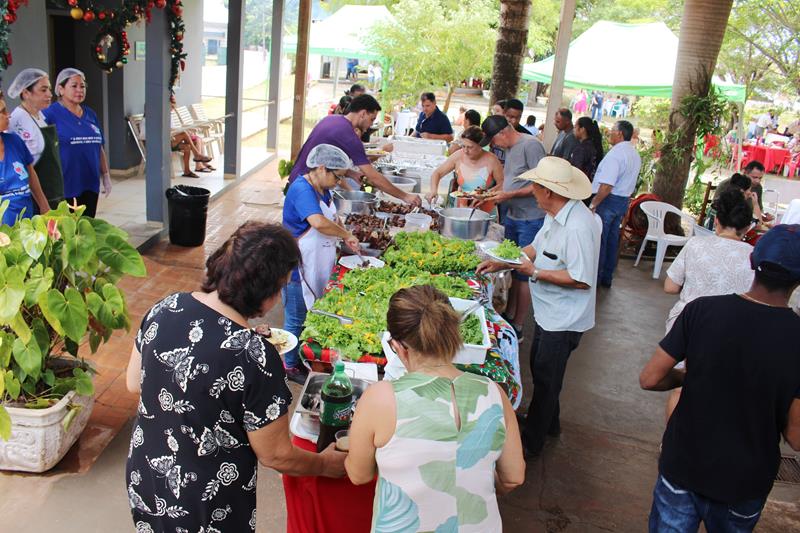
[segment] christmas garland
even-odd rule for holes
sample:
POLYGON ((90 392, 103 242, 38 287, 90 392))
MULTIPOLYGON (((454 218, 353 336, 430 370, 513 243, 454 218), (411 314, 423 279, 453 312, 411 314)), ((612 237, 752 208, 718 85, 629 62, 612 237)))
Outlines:
POLYGON ((0 71, 5 71, 12 63, 12 58, 8 43, 8 39, 10 35, 10 30, 9 26, 17 20, 17 16, 16 12, 18 8, 28 3, 28 0, 0 0, 0 71))
MULTIPOLYGON (((174 88, 181 71, 185 69, 186 54, 183 50, 183 41, 185 30, 183 18, 183 6, 181 0, 124 0, 118 9, 110 9, 96 6, 92 0, 67 0, 70 10, 70 15, 73 19, 87 22, 100 21, 101 28, 92 43, 93 60, 104 70, 110 72, 115 68, 122 68, 128 61, 130 50, 126 29, 128 25, 137 23, 144 19, 149 23, 151 19, 152 8, 166 9, 169 24, 171 65, 169 85, 170 97, 174 102, 174 88)), ((0 35, 0 46, 2 43, 2 35, 0 35)))

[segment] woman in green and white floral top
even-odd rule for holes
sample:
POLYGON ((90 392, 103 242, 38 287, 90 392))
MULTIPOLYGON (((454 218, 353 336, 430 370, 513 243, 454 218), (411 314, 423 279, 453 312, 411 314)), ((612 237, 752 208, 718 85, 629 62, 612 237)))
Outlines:
POLYGON ((399 290, 391 299, 387 319, 392 346, 408 370, 406 375, 393 382, 384 381, 370 387, 360 400, 350 433, 350 452, 345 464, 350 481, 357 484, 369 482, 378 474, 372 529, 376 533, 429 531, 488 532, 503 531, 495 492, 505 493, 523 483, 525 470, 519 431, 512 406, 501 388, 486 377, 460 372, 451 362, 462 343, 459 331, 459 317, 444 294, 429 285, 399 290))

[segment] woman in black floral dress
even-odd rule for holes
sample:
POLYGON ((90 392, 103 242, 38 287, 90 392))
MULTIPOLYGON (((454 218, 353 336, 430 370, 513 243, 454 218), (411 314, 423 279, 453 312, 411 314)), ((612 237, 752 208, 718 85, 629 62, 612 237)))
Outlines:
POLYGON ((292 400, 281 360, 273 345, 248 326, 247 318, 263 315, 277 303, 283 286, 301 258, 293 237, 280 226, 253 222, 243 224, 224 245, 207 260, 203 292, 172 294, 155 305, 143 318, 127 370, 127 387, 133 392, 142 392, 131 440, 126 469, 127 489, 137 532, 199 533, 255 531, 257 461, 284 474, 342 477, 344 455, 330 448, 319 455, 295 448, 289 438, 287 410, 292 400))

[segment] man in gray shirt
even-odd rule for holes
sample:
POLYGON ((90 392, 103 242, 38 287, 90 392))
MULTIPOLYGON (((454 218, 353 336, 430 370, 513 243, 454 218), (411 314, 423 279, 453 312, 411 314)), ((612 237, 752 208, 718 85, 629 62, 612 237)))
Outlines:
MULTIPOLYGON (((507 210, 503 223, 505 228, 505 238, 511 240, 521 247, 529 246, 544 222, 545 212, 538 205, 533 195, 533 187, 529 181, 516 179, 523 173, 536 167, 540 161, 546 154, 543 144, 533 136, 520 134, 510 125, 505 117, 497 115, 486 118, 482 126, 484 138, 480 145, 485 146, 491 143, 493 147, 505 149, 505 157, 503 191, 495 191, 491 199, 506 206, 507 210)), ((531 306, 531 297, 527 285, 528 277, 515 271, 509 307, 507 313, 520 340, 523 327, 531 306)))
POLYGON ((578 142, 574 134, 572 118, 572 114, 570 110, 566 108, 561 108, 556 112, 554 123, 559 132, 551 150, 551 155, 570 161, 572 153, 578 142))

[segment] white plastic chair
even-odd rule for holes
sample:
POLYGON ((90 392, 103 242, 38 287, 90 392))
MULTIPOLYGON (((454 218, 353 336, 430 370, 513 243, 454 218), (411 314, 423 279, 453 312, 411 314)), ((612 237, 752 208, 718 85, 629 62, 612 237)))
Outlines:
POLYGON ((640 204, 642 211, 646 214, 648 221, 647 233, 642 243, 634 266, 638 266, 645 247, 648 241, 657 242, 657 248, 652 279, 659 279, 663 262, 668 246, 684 246, 692 236, 694 232, 695 222, 694 218, 671 205, 663 202, 653 201, 647 201, 640 204), (667 213, 674 213, 689 223, 689 235, 681 236, 665 233, 664 228, 664 220, 667 213))

